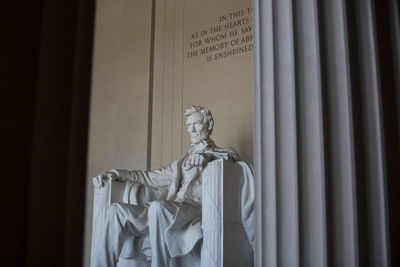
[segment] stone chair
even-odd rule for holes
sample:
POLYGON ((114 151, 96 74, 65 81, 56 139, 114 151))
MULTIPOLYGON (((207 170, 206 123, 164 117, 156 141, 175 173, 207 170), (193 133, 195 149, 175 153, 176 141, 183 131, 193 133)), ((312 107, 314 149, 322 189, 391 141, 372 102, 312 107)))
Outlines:
MULTIPOLYGON (((208 163, 202 172, 202 220, 203 238, 188 255, 172 259, 171 266, 178 267, 192 266, 211 267, 242 267, 253 266, 254 255, 252 245, 249 241, 247 230, 243 223, 243 198, 254 199, 254 184, 252 174, 250 180, 246 175, 245 167, 249 170, 246 164, 242 162, 234 162, 219 159, 208 163), (244 187, 250 188, 247 193, 242 191, 244 187)), ((137 194, 130 194, 132 187, 141 185, 114 181, 110 181, 100 188, 95 187, 94 198, 92 244, 92 258, 94 249, 102 235, 103 225, 107 209, 112 203, 122 203, 139 204, 141 196, 137 194)), ((117 267, 133 267, 150 266, 151 263, 130 259, 129 254, 130 240, 126 239, 117 267)), ((142 189, 141 194, 146 194, 146 190, 142 189)), ((163 192, 159 192, 159 197, 163 197, 163 192)), ((247 203, 253 205, 251 201, 247 203)))

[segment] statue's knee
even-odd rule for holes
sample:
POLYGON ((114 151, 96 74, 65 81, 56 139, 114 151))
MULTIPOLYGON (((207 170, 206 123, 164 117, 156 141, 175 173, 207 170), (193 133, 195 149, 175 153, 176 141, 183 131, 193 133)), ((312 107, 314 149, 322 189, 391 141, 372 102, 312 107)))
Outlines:
POLYGON ((115 218, 118 214, 120 211, 120 207, 118 203, 114 203, 112 204, 108 207, 106 217, 109 218, 115 218))

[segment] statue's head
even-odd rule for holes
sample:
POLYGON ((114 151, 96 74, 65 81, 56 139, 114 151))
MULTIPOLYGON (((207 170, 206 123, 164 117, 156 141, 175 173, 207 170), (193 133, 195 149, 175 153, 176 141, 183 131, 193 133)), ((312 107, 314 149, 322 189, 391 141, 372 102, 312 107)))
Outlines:
POLYGON ((185 114, 186 118, 186 124, 188 132, 189 132, 192 144, 196 144, 204 140, 208 140, 210 135, 211 135, 214 123, 213 118, 210 111, 206 108, 199 106, 192 106, 191 108, 186 110, 185 114))

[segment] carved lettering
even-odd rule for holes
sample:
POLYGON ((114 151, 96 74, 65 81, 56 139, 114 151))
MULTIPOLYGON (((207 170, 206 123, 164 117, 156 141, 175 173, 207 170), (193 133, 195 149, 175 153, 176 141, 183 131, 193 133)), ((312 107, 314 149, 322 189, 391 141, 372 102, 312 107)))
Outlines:
POLYGON ((212 26, 205 29, 199 29, 190 34, 190 41, 187 46, 188 51, 185 51, 186 59, 191 59, 204 56, 206 62, 208 63, 224 59, 224 58, 250 52, 253 50, 252 39, 251 8, 251 7, 237 10, 218 16, 218 24, 212 26))

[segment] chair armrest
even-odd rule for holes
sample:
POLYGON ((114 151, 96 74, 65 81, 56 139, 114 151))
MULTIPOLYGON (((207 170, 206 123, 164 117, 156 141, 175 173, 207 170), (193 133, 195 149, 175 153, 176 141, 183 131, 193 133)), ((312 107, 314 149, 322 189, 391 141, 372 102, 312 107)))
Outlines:
POLYGON ((201 267, 211 266, 212 267, 222 267, 222 258, 221 254, 222 250, 222 215, 222 196, 221 191, 222 183, 221 181, 223 160, 215 160, 208 163, 202 173, 202 219, 203 241, 201 256, 201 267))
POLYGON ((241 218, 241 196, 243 181, 243 170, 241 166, 230 161, 220 159, 210 162, 202 172, 202 213, 203 245, 201 255, 201 267, 246 266, 251 266, 252 262, 253 254, 244 229, 241 218))
POLYGON ((105 181, 103 186, 100 187, 94 186, 93 214, 92 235, 92 245, 91 254, 92 258, 94 258, 94 252, 97 251, 96 246, 100 243, 104 227, 104 223, 107 212, 108 207, 113 203, 123 202, 123 196, 125 187, 125 183, 116 181, 105 181))

